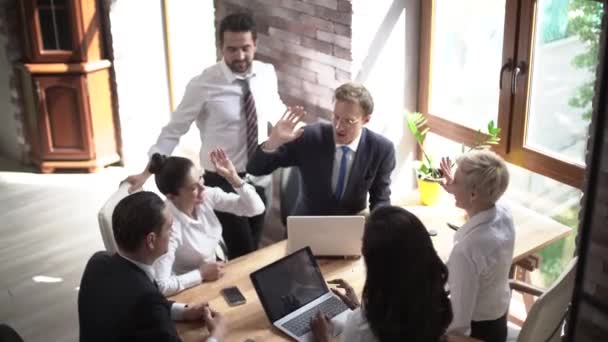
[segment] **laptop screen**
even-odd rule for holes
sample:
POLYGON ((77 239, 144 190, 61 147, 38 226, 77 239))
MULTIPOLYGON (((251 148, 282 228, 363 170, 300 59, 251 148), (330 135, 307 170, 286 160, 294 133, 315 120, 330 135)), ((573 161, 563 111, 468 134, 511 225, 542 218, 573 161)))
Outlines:
POLYGON ((306 247, 295 252, 281 259, 254 272, 250 276, 259 298, 270 321, 274 322, 305 305, 326 293, 328 290, 318 265, 312 254, 310 248, 306 247))

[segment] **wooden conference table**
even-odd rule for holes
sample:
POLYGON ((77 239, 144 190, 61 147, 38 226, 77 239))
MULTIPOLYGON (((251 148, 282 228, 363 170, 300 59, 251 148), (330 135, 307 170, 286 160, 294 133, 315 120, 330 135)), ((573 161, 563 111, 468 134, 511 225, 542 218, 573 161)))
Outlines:
MULTIPOLYGON (((227 334, 225 342, 243 342, 249 339, 256 341, 289 341, 287 337, 271 327, 249 278, 250 273, 286 255, 286 241, 282 241, 231 261, 226 265, 224 277, 215 282, 205 283, 175 295, 171 299, 179 302, 188 303, 206 301, 216 310, 220 311, 227 320, 227 334), (238 286, 247 300, 246 304, 234 307, 228 306, 219 291, 226 286, 238 286)), ((521 260, 569 234, 570 228, 535 213, 528 209, 516 206, 511 207, 516 227, 514 262, 521 260)), ((418 216, 428 229, 435 229, 438 234, 432 238, 435 247, 440 257, 446 261, 451 251, 454 231, 446 226, 446 220, 460 226, 464 220, 463 211, 445 206, 434 207, 416 206, 405 206, 405 208, 418 216)), ((337 278, 342 278, 349 282, 360 295, 365 279, 364 259, 360 258, 355 260, 335 259, 318 259, 319 263, 326 280, 337 278)), ((177 329, 183 341, 203 341, 208 333, 201 323, 177 323, 177 329)))

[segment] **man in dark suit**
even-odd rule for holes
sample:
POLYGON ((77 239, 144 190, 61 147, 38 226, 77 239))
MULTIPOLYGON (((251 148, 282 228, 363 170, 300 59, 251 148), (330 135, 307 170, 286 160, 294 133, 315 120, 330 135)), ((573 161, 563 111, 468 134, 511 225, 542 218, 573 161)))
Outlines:
POLYGON ((336 89, 334 96, 335 104, 333 118, 333 125, 320 123, 298 128, 304 114, 301 110, 287 111, 274 127, 268 140, 260 145, 247 166, 247 171, 254 176, 268 174, 280 167, 297 166, 301 172, 302 187, 293 215, 353 215, 366 208, 366 198, 369 192, 369 206, 371 211, 376 207, 390 204, 390 176, 395 166, 395 154, 393 144, 386 138, 363 127, 370 119, 373 109, 373 101, 371 95, 363 85, 355 83, 346 83, 336 89))
POLYGON ((85 269, 81 282, 78 299, 78 306, 80 330, 80 341, 180 341, 172 319, 205 321, 211 336, 207 341, 218 342, 223 336, 225 328, 222 316, 210 309, 206 303, 187 305, 168 301, 159 291, 153 279, 154 272, 151 266, 156 259, 167 252, 172 220, 170 212, 163 202, 156 194, 149 192, 138 192, 127 197, 120 201, 113 212, 112 219, 114 237, 120 252, 112 255, 106 252, 98 252, 91 257, 85 269))

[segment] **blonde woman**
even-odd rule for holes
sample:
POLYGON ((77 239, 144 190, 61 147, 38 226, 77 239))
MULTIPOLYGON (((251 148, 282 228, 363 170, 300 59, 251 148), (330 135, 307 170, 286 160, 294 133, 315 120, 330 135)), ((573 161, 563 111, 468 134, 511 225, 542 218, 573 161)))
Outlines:
POLYGON ((454 196, 456 206, 466 211, 468 220, 454 235, 454 246, 447 263, 449 272, 448 282, 454 318, 447 332, 463 333, 488 342, 505 342, 507 333, 507 314, 510 298, 508 275, 513 256, 515 231, 512 217, 509 210, 496 203, 506 190, 509 182, 509 173, 505 162, 495 153, 485 150, 474 150, 459 157, 456 161, 456 171, 452 174, 452 162, 447 158, 442 159, 441 168, 445 178, 444 188, 454 196))

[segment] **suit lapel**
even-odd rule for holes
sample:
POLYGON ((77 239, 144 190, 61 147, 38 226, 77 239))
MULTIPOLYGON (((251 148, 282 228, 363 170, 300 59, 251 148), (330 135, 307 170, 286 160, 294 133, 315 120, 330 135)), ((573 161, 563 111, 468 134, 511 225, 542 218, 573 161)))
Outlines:
POLYGON ((320 154, 319 167, 321 171, 320 173, 321 177, 321 181, 325 183, 323 187, 327 189, 329 193, 333 198, 332 183, 332 177, 333 167, 335 156, 335 145, 333 133, 333 128, 329 125, 322 125, 322 138, 324 143, 322 145, 322 150, 320 154))
POLYGON ((366 128, 363 128, 361 132, 361 136, 353 162, 349 172, 348 180, 346 186, 344 193, 342 198, 350 198, 351 193, 356 189, 356 185, 362 183, 363 181, 364 174, 366 170, 365 163, 365 158, 362 156, 369 156, 369 150, 370 146, 366 142, 368 133, 366 128))

